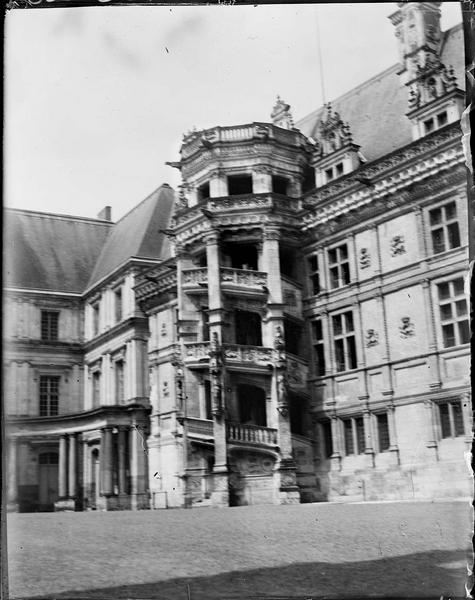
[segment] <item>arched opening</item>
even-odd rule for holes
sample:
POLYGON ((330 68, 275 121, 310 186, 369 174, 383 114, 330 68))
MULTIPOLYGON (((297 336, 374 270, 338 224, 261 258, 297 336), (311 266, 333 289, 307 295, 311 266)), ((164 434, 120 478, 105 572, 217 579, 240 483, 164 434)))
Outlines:
POLYGON ((266 408, 266 395, 263 389, 253 385, 242 384, 238 386, 238 402, 239 422, 242 424, 246 424, 267 427, 266 408))

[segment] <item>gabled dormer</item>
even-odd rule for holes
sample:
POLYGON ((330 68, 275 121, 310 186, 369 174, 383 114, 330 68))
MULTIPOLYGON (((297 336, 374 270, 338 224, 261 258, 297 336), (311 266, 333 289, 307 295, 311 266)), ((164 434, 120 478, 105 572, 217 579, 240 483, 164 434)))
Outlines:
POLYGON ((463 110, 464 94, 457 86, 457 81, 452 66, 442 63, 441 52, 443 36, 440 27, 440 2, 413 2, 407 3, 399 2, 400 9, 389 18, 395 27, 399 47, 400 63, 399 74, 408 91, 408 111, 405 115, 411 120, 413 140, 418 139, 448 124, 459 120, 463 110))
POLYGON ((315 169, 316 187, 320 187, 356 169, 360 165, 359 146, 353 142, 352 135, 348 124, 344 123, 338 112, 334 112, 329 102, 323 109, 323 115, 318 126, 314 149, 312 157, 312 165, 315 169))

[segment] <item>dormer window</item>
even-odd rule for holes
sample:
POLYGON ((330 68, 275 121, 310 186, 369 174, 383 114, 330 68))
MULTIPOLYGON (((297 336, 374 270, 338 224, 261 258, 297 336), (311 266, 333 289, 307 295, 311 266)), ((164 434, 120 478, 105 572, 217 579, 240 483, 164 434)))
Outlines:
POLYGON ((434 120, 435 119, 431 118, 424 121, 424 125, 425 133, 427 134, 434 130, 434 120))
POLYGON ((325 170, 325 176, 326 182, 328 182, 341 176, 344 174, 344 169, 343 162, 339 162, 334 166, 325 170))
POLYGON ((448 120, 447 111, 443 111, 443 112, 437 115, 437 122, 438 128, 440 128, 447 124, 448 120))

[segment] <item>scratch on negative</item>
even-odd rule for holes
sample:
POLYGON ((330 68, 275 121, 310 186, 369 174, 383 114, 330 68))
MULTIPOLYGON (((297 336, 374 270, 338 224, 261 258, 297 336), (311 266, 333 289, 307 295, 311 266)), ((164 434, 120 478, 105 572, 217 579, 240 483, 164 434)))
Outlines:
POLYGON ((140 430, 137 426, 138 425, 133 425, 133 426, 136 430, 140 436, 142 441, 142 447, 145 454, 147 454, 148 450, 145 445, 145 440, 140 430))

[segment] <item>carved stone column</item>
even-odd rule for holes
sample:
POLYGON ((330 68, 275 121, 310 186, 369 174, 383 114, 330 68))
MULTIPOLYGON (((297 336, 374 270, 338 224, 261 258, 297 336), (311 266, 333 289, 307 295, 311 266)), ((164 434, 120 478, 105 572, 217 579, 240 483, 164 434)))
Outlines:
POLYGON ((8 446, 8 476, 7 499, 7 512, 16 512, 18 509, 18 477, 17 473, 18 465, 17 467, 18 457, 18 444, 16 438, 10 438, 8 446))
POLYGON ((437 436, 433 404, 431 400, 425 400, 424 404, 426 409, 427 437, 427 441, 426 445, 429 450, 430 457, 437 461, 438 459, 438 449, 437 436))
POLYGON ((118 489, 119 495, 127 494, 126 468, 127 436, 127 429, 121 426, 118 430, 118 489))
POLYGON ((73 434, 69 436, 68 474, 68 497, 75 500, 77 491, 77 458, 76 451, 77 441, 76 436, 77 435, 73 434))
POLYGON ((67 496, 67 458, 67 435, 60 435, 59 446, 59 476, 58 487, 59 499, 65 499, 67 496))
MULTIPOLYGON (((365 444, 365 452, 364 450, 366 466, 369 468, 373 468, 375 465, 375 455, 373 438, 372 433, 372 426, 371 419, 372 415, 366 406, 363 411, 364 428, 365 444)), ((369 396, 360 397, 360 400, 367 402, 369 396)))
POLYGON ((223 309, 221 291, 219 251, 219 231, 211 231, 206 238, 209 304, 210 356, 210 374, 212 405, 215 461, 213 469, 213 480, 214 490, 211 495, 211 500, 214 505, 228 505, 228 490, 227 457, 225 413, 225 400, 223 388, 224 368, 222 361, 222 317, 223 309))
POLYGON ((108 497, 113 495, 113 448, 112 427, 105 427, 101 432, 101 454, 100 452, 102 473, 101 474, 101 485, 102 483, 101 495, 108 497))
POLYGON ((146 454, 148 450, 146 445, 144 428, 141 424, 133 424, 129 434, 130 472, 130 482, 131 508, 134 510, 148 509, 149 507, 147 488, 147 459, 146 454))

